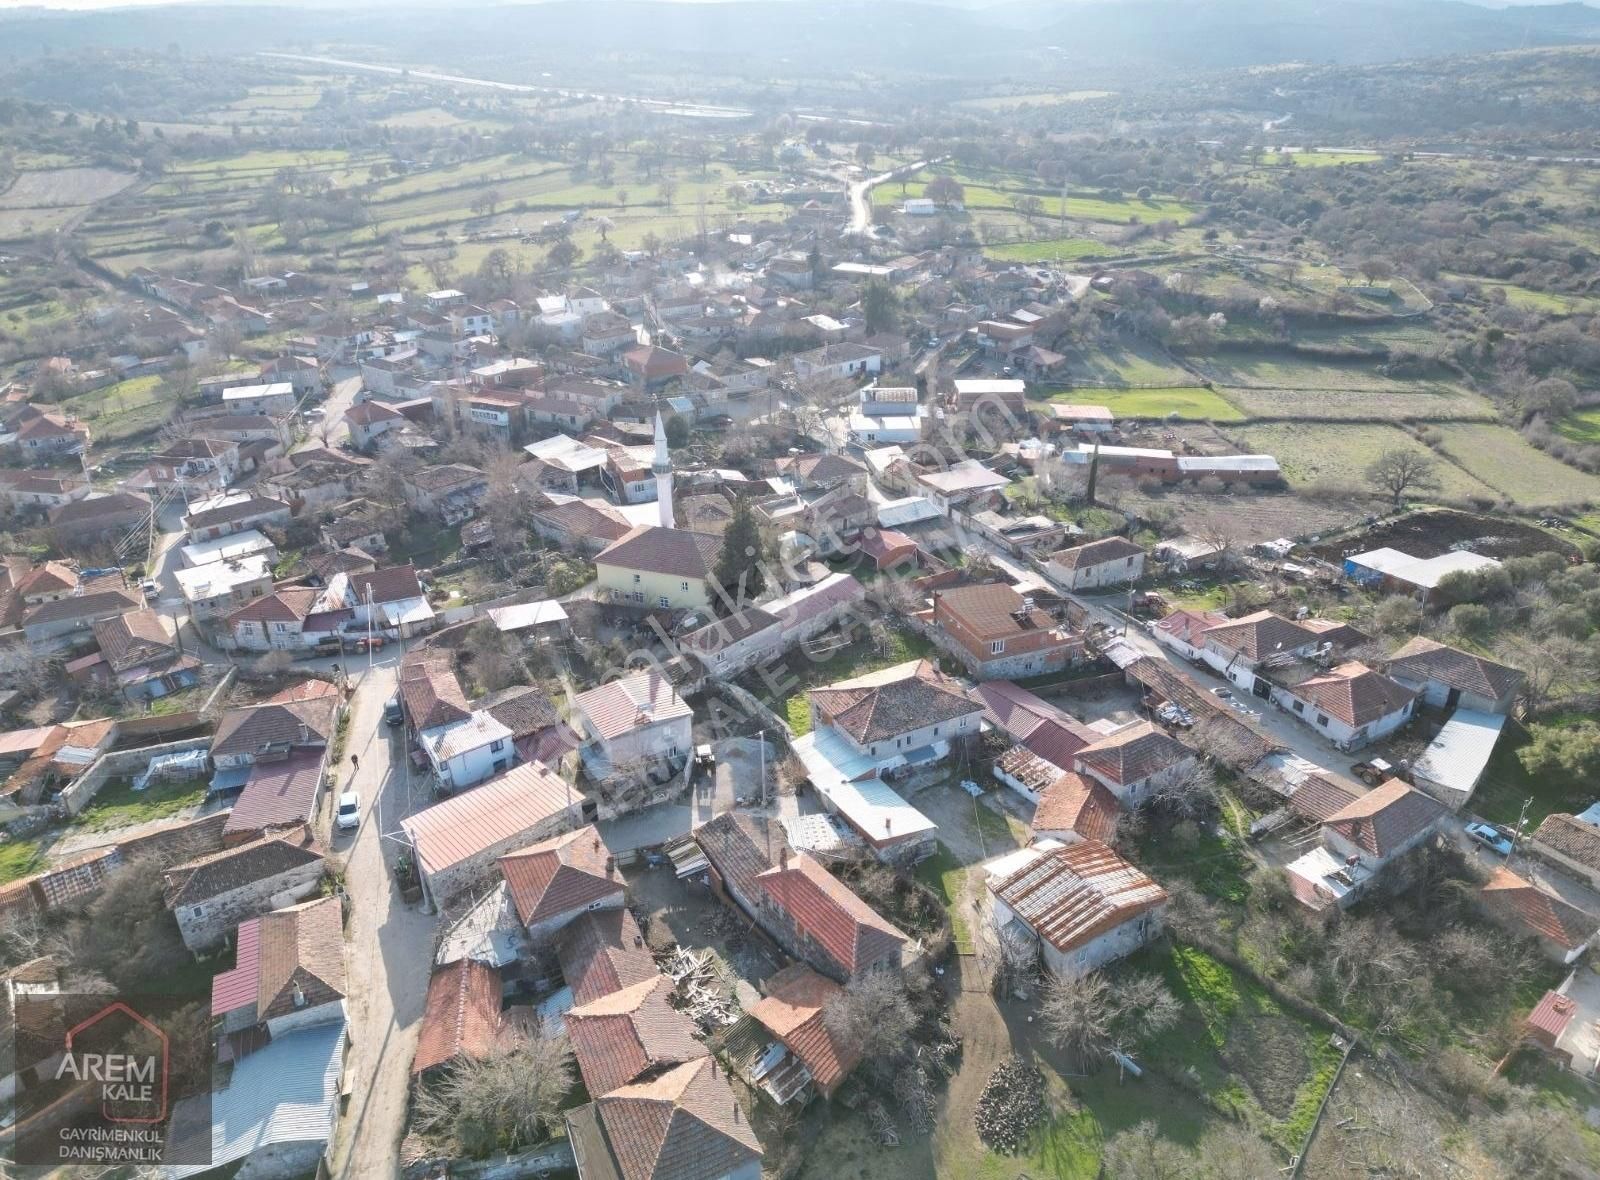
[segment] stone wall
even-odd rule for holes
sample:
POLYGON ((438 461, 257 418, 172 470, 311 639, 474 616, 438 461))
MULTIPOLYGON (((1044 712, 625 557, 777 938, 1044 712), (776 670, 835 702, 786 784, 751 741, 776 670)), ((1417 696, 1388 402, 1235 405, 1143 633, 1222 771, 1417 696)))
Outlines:
POLYGON ((222 943, 241 922, 276 909, 305 899, 316 891, 323 873, 324 865, 318 860, 206 900, 201 905, 181 907, 174 912, 185 946, 197 954, 206 952, 222 943))
POLYGON ((451 1180, 525 1180, 552 1172, 570 1171, 576 1167, 571 1142, 563 1138, 514 1154, 499 1155, 485 1160, 420 1160, 407 1166, 402 1173, 406 1180, 423 1180, 440 1174, 439 1164, 446 1163, 451 1180))
POLYGON ((77 815, 109 781, 122 777, 132 777, 146 768, 151 759, 160 755, 210 749, 212 739, 210 734, 175 742, 123 751, 115 751, 102 755, 76 780, 61 792, 59 798, 68 815, 77 815))

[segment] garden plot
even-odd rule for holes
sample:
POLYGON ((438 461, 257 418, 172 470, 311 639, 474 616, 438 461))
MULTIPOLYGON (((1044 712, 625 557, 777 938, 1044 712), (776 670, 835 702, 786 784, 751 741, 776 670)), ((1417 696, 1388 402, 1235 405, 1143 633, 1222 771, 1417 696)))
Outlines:
MULTIPOLYGON (((1387 450, 1405 449, 1431 455, 1428 449, 1397 426, 1374 424, 1337 424, 1306 422, 1249 425, 1240 432, 1250 451, 1275 455, 1288 483, 1301 488, 1319 483, 1357 491, 1369 489, 1365 474, 1369 465, 1387 450)), ((1478 497, 1493 502, 1500 494, 1489 485, 1450 462, 1439 462, 1440 494, 1451 499, 1478 497)))
POLYGON ((1451 424, 1440 428, 1444 438, 1443 451, 1471 475, 1515 503, 1533 507, 1549 507, 1590 504, 1600 500, 1600 477, 1575 469, 1538 450, 1508 427, 1486 424, 1451 424))

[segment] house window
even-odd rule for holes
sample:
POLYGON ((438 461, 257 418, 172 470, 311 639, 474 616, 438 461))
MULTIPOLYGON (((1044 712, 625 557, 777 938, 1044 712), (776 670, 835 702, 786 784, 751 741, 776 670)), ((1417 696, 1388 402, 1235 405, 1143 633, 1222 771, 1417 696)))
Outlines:
POLYGON ((935 726, 932 731, 934 736, 938 736, 939 732, 939 727, 935 726))
POLYGON ((634 573, 632 580, 634 585, 640 584, 641 580, 641 574, 634 573))
POLYGON ((689 589, 689 585, 688 581, 682 581, 681 584, 681 590, 686 593, 689 589))
POLYGON ((199 919, 203 917, 205 913, 204 907, 198 906, 193 908, 191 916, 195 919, 199 919))
POLYGON ((990 644, 990 653, 997 655, 1003 653, 1005 649, 1005 640, 993 640, 990 644))
POLYGON ((1329 719, 1327 715, 1318 713, 1316 717, 1316 721, 1319 726, 1326 727, 1329 723, 1329 719))
POLYGON ((1293 710, 1298 714, 1304 714, 1304 703, 1296 699, 1292 704, 1293 710))
POLYGON ((870 752, 872 756, 876 756, 878 752, 878 747, 875 745, 870 748, 870 752))
POLYGON ((498 753, 504 748, 504 739, 491 742, 490 747, 491 753, 498 753))
POLYGON ((669 608, 671 604, 669 598, 666 596, 660 596, 658 599, 658 604, 660 608, 665 609, 669 608))
POLYGON ((274 629, 277 634, 287 634, 289 630, 288 623, 279 622, 274 624, 274 629))

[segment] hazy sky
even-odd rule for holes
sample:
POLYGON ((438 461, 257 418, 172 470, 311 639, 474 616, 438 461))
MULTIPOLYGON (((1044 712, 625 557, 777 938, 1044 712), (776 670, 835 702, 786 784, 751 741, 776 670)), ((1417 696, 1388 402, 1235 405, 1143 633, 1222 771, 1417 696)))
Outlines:
MULTIPOLYGON (((204 3, 209 0, 0 0, 0 11, 25 8, 39 8, 85 10, 139 6, 204 3)), ((1464 0, 1466 2, 1494 8, 1524 5, 1553 3, 1559 0, 1464 0)), ((256 3, 292 6, 298 3, 305 3, 321 8, 337 7, 338 0, 251 0, 256 3)), ((935 3, 955 3, 962 7, 980 7, 985 0, 931 0, 935 3)), ((380 0, 351 0, 350 7, 368 7, 380 0)), ((738 2, 738 0, 675 0, 679 2, 699 3, 738 2)), ((495 2, 530 2, 530 0, 495 0, 495 2)), ((446 0, 447 4, 457 0, 446 0)))

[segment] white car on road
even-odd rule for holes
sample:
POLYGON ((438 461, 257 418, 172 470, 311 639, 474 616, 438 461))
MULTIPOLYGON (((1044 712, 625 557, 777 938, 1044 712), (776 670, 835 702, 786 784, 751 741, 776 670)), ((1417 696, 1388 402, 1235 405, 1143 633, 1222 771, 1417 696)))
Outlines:
POLYGON ((343 793, 339 796, 336 814, 336 825, 341 830, 354 830, 360 825, 360 801, 358 792, 351 791, 343 793))

